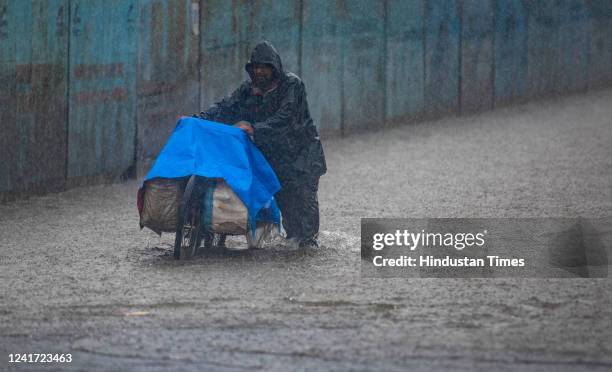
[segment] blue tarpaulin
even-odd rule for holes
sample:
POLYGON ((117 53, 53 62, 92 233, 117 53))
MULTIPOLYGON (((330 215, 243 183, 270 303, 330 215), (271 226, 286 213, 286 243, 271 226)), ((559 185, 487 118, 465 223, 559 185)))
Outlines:
POLYGON ((212 178, 222 178, 243 202, 248 210, 251 226, 254 230, 256 219, 268 219, 271 214, 275 223, 279 224, 280 214, 273 198, 274 194, 280 190, 280 184, 273 170, 265 158, 248 137, 241 129, 227 125, 190 117, 183 117, 178 122, 172 134, 156 160, 155 164, 146 176, 145 181, 155 178, 176 178, 194 175, 212 178), (258 214, 263 207, 272 209, 262 213, 258 214))

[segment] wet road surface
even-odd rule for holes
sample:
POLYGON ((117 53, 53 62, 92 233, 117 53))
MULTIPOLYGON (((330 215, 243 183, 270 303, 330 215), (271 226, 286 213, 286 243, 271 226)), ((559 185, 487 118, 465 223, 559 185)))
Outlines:
MULTIPOLYGON (((321 249, 304 252, 276 241, 257 251, 212 252, 185 263, 172 258, 173 234, 158 236, 146 230, 139 231, 135 199, 138 182, 73 189, 66 192, 0 205, 0 369, 19 370, 158 371, 247 370, 517 370, 612 370, 612 282, 608 279, 377 279, 360 278, 359 227, 360 217, 611 217, 612 210, 612 91, 603 91, 471 116, 405 126, 324 142, 330 172, 321 179, 321 249), (8 364, 8 353, 72 353, 72 364, 8 364)), ((234 238, 229 245, 238 249, 245 243, 234 238)))

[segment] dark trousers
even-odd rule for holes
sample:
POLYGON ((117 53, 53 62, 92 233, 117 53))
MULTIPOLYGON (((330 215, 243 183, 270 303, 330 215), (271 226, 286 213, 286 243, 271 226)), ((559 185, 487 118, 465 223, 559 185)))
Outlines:
POLYGON ((297 182, 288 183, 290 182, 283 183, 283 187, 275 196, 277 203, 282 214, 282 224, 287 234, 287 238, 298 238, 299 240, 316 239, 318 235, 319 225, 319 210, 317 193, 318 191, 319 177, 312 179, 303 179, 297 182))

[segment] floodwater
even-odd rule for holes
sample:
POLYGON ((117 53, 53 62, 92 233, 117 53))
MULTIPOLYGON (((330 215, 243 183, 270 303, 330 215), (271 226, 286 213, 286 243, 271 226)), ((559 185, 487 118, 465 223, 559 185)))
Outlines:
POLYGON ((392 279, 361 278, 359 240, 361 217, 612 217, 612 91, 608 90, 464 117, 410 125, 324 142, 329 170, 320 182, 321 249, 302 252, 275 239, 260 251, 239 251, 244 242, 233 238, 230 252, 212 252, 183 263, 172 258, 173 234, 160 237, 147 230, 139 231, 135 197, 139 182, 82 188, 0 205, 0 364, 9 370, 38 369, 161 371, 240 370, 481 370, 612 370, 612 282, 608 279, 392 279), (9 353, 72 353, 71 364, 8 364, 9 353))

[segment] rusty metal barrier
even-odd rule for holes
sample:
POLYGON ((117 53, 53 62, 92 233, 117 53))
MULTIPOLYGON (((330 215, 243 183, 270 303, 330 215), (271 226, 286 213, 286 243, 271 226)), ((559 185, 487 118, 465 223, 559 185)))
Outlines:
POLYGON ((244 66, 253 45, 264 38, 274 43, 281 54, 286 69, 301 76, 307 89, 312 116, 322 135, 347 134, 365 129, 374 131, 388 124, 483 110, 542 97, 612 85, 612 2, 605 0, 441 0, 385 1, 347 0, 254 0, 108 0, 0 0, 0 201, 57 190, 76 185, 113 181, 147 172, 173 128, 178 115, 198 112, 234 89, 247 77, 244 66))

